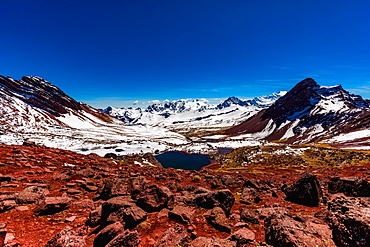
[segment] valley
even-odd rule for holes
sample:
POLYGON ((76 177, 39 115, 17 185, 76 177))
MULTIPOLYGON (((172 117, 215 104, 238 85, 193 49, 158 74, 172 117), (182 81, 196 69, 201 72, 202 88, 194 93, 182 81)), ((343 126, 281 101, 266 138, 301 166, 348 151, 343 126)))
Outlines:
POLYGON ((41 78, 27 76, 19 80, 0 76, 0 240, 8 246, 47 247, 154 246, 211 246, 368 246, 370 242, 370 216, 368 212, 370 205, 370 168, 369 139, 370 117, 369 101, 345 91, 341 86, 322 87, 309 77, 288 91, 246 100, 231 97, 215 106, 203 100, 179 100, 150 105, 146 108, 108 108, 99 110, 71 98, 58 88, 41 78), (205 164, 198 164, 198 157, 206 160, 205 164), (164 155, 169 163, 165 163, 159 157, 164 155))

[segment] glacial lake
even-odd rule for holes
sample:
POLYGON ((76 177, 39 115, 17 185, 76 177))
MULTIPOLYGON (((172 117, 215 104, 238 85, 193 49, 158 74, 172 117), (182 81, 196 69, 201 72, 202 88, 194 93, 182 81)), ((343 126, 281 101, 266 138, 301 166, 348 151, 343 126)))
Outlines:
POLYGON ((164 168, 171 168, 189 170, 199 170, 205 166, 206 166, 212 163, 208 156, 197 154, 188 154, 180 152, 174 151, 170 151, 172 152, 166 152, 155 156, 155 157, 161 164, 164 168))

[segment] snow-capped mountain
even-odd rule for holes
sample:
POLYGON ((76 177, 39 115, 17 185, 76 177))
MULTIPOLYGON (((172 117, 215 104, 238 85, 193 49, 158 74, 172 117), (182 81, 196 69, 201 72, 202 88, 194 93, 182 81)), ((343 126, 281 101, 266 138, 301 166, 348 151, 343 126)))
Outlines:
POLYGON ((141 126, 127 126, 121 121, 88 105, 76 101, 55 86, 41 78, 27 75, 20 80, 15 80, 9 77, 0 76, 0 143, 11 144, 21 144, 26 139, 43 145, 77 151, 85 150, 103 154, 116 149, 123 153, 153 152, 158 149, 162 150, 175 145, 188 143, 185 137, 180 134, 169 131, 165 128, 141 126))
POLYGON ((287 92, 283 91, 267 96, 257 97, 251 100, 244 100, 234 97, 230 97, 224 101, 218 104, 210 104, 205 100, 183 100, 167 101, 162 104, 153 104, 144 109, 140 108, 120 108, 108 107, 102 111, 121 120, 126 123, 143 124, 148 124, 154 126, 161 126, 173 129, 188 128, 211 127, 225 127, 234 125, 252 116, 261 110, 269 106, 276 100, 287 92))
POLYGON ((227 134, 236 135, 243 135, 249 137, 271 141, 282 141, 286 143, 304 143, 334 136, 343 133, 361 130, 366 127, 370 127, 370 115, 369 102, 360 96, 351 94, 344 90, 340 85, 329 87, 319 86, 312 78, 307 78, 299 83, 292 89, 268 108, 261 111, 256 115, 244 122, 226 131, 227 134))
POLYGON ((18 128, 37 130, 46 129, 49 125, 68 127, 86 127, 98 125, 102 123, 111 123, 116 122, 116 119, 83 103, 74 100, 58 88, 41 78, 33 76, 25 76, 20 80, 15 80, 9 77, 0 76, 0 96, 1 111, 0 120, 7 123, 6 129, 20 130, 18 128))

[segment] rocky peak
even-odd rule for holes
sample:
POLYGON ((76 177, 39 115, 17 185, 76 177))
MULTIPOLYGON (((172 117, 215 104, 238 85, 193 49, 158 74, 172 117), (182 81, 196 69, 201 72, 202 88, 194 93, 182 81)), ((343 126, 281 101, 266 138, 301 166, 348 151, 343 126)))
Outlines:
POLYGON ((46 111, 52 115, 57 117, 68 112, 68 108, 75 110, 82 110, 83 106, 79 103, 67 95, 61 90, 55 86, 43 79, 39 77, 33 76, 25 76, 20 80, 15 80, 9 77, 0 76, 0 90, 2 93, 12 97, 15 97, 21 100, 30 105, 46 111))
POLYGON ((277 100, 271 107, 267 109, 262 118, 266 119, 269 118, 282 121, 296 112, 300 112, 306 108, 312 106, 312 99, 315 99, 317 95, 315 89, 319 87, 317 83, 311 78, 307 78, 300 82, 287 93, 282 97, 277 100))
POLYGON ((246 101, 240 100, 239 98, 235 97, 230 97, 228 98, 224 101, 222 102, 218 105, 217 106, 218 109, 222 109, 228 107, 229 107, 234 104, 234 105, 238 105, 242 106, 247 105, 248 102, 246 101))

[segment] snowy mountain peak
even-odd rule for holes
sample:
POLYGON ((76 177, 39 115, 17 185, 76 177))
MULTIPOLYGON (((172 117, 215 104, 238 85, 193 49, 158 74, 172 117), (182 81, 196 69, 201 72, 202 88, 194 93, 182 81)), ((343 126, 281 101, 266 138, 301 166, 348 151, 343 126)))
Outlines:
POLYGON ((217 125, 226 125, 230 126, 256 113, 256 112, 269 106, 277 99, 287 92, 281 92, 266 96, 257 97, 251 100, 242 100, 236 97, 230 97, 218 104, 209 104, 207 99, 183 99, 171 101, 165 101, 162 103, 157 103, 150 105, 145 109, 139 108, 135 109, 129 108, 120 108, 108 107, 102 111, 111 115, 127 123, 139 123, 155 125, 161 125, 165 126, 174 124, 177 125, 201 123, 206 126, 217 125))
POLYGON ((25 76, 20 80, 15 80, 9 77, 0 76, 0 92, 19 99, 26 103, 30 105, 46 111, 54 116, 58 117, 62 114, 68 113, 68 109, 78 110, 82 110, 84 108, 79 103, 67 95, 61 90, 55 86, 43 79, 39 77, 31 76, 25 76))
POLYGON ((342 131, 346 131, 362 127, 370 121, 365 117, 369 112, 369 106, 368 101, 364 100, 361 96, 351 94, 343 89, 341 85, 326 87, 318 85, 312 78, 308 78, 300 82, 282 97, 277 100, 267 109, 262 111, 252 118, 243 123, 228 130, 227 133, 232 134, 244 134, 248 133, 254 136, 271 141, 282 140, 289 143, 296 142, 307 142, 342 131), (351 123, 350 119, 354 120, 351 123), (364 116, 364 112, 367 112, 364 116))

